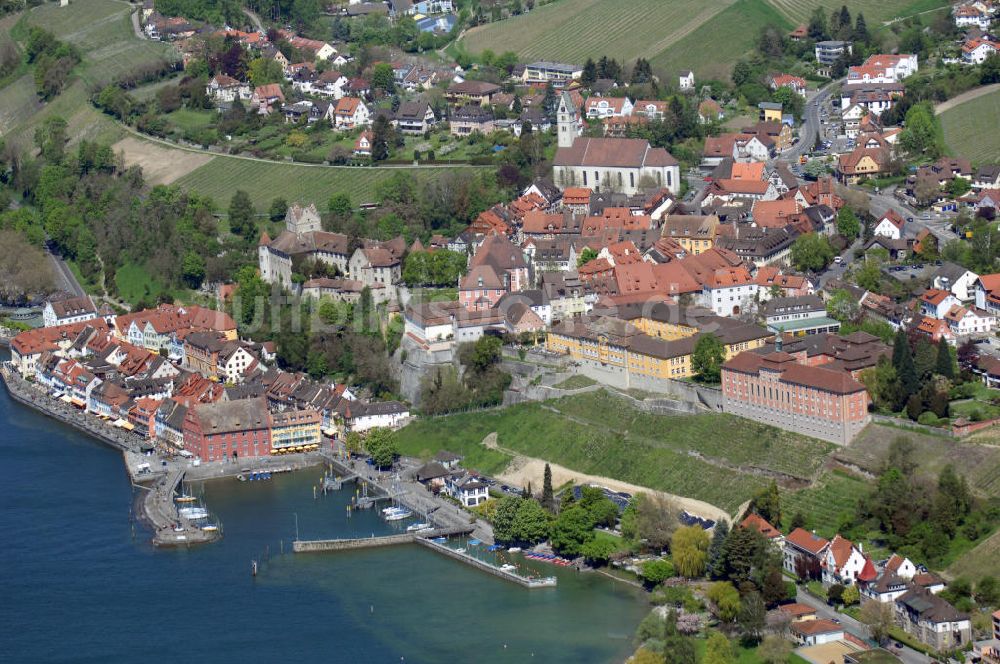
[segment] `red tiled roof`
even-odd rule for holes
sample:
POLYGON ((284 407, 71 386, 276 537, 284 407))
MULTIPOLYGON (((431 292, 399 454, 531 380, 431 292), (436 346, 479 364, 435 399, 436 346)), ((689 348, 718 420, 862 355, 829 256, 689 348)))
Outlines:
POLYGON ((753 528, 769 539, 775 539, 781 537, 781 532, 766 520, 756 513, 750 513, 740 524, 740 528, 753 528))

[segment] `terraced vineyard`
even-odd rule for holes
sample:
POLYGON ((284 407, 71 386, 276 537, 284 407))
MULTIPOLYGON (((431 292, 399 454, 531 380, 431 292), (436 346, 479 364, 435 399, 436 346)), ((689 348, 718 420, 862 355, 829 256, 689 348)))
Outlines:
POLYGON ((853 17, 859 10, 863 13, 870 29, 877 27, 878 22, 911 16, 918 13, 943 7, 950 3, 946 0, 883 0, 879 2, 871 2, 871 0, 766 0, 792 22, 798 24, 807 23, 816 7, 822 7, 827 16, 834 10, 846 4, 853 17))
POLYGON ((806 517, 806 529, 815 530, 821 536, 830 537, 834 534, 842 516, 854 514, 858 498, 871 489, 867 481, 838 470, 825 474, 814 486, 796 491, 786 491, 782 493, 782 512, 787 525, 795 514, 800 513, 806 517))
POLYGON ((560 0, 514 18, 477 27, 466 33, 461 42, 461 46, 474 53, 489 49, 495 52, 514 51, 522 60, 549 59, 582 63, 589 57, 598 58, 602 55, 631 61, 639 57, 651 58, 660 53, 724 10, 734 0, 718 0, 708 3, 697 0, 673 0, 667 4, 659 0, 633 0, 626 5, 616 0, 560 0))
POLYGON ((732 512, 768 482, 767 471, 807 474, 820 465, 831 447, 826 444, 726 415, 660 416, 645 414, 604 392, 593 392, 542 403, 525 404, 498 411, 420 420, 400 431, 403 454, 427 455, 445 449, 467 456, 469 463, 487 472, 495 472, 504 459, 483 448, 480 442, 490 433, 497 432, 499 446, 532 457, 544 459, 584 473, 615 479, 705 501, 732 512), (757 469, 738 469, 752 457, 757 469))
POLYGON ((964 156, 975 164, 997 161, 1000 150, 1000 132, 996 131, 997 118, 1000 117, 1000 89, 991 93, 969 100, 945 111, 939 116, 944 131, 945 141, 953 154, 964 156))
POLYGON ((59 38, 77 46, 83 54, 83 61, 78 72, 87 84, 107 82, 138 65, 163 59, 174 59, 178 57, 174 48, 162 42, 138 39, 133 32, 130 16, 131 5, 113 0, 87 0, 83 2, 74 2, 65 7, 50 3, 37 7, 28 14, 28 21, 53 33, 59 38))

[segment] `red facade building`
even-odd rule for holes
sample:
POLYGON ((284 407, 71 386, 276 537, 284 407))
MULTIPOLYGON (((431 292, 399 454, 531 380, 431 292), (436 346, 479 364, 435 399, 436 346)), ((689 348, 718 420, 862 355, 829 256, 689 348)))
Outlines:
POLYGON ((196 404, 189 408, 185 417, 183 428, 184 448, 205 461, 214 461, 229 458, 234 459, 269 455, 271 448, 271 420, 265 397, 256 398, 196 404))
POLYGON ((723 410, 727 412, 845 446, 869 423, 869 397, 865 387, 846 370, 803 365, 790 354, 781 351, 763 355, 751 352, 744 352, 725 363, 722 368, 723 410))

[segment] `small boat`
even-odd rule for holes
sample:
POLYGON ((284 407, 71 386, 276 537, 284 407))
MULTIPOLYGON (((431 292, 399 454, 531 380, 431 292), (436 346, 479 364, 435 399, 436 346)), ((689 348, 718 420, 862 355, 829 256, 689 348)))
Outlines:
POLYGON ((517 569, 515 565, 507 563, 502 565, 501 565, 500 569, 503 571, 508 572, 513 572, 517 569))
POLYGON ((218 527, 219 526, 210 524, 201 527, 201 530, 207 532, 214 532, 218 531, 218 527))
POLYGON ((477 546, 481 544, 481 541, 477 539, 473 539, 469 540, 469 545, 472 546, 477 546))
POLYGON ((466 553, 466 549, 464 548, 459 548, 455 550, 457 551, 455 552, 462 554, 466 553))
POLYGON ((416 532, 433 528, 430 523, 423 522, 413 524, 407 527, 407 532, 416 532))
POLYGON ((237 475, 237 479, 242 482, 243 482, 247 481, 246 477, 242 474, 238 474, 240 475, 237 475))
POLYGON ((181 495, 176 497, 175 496, 175 501, 179 503, 188 503, 197 502, 197 497, 189 495, 181 495))
POLYGON ((518 553, 522 551, 521 547, 510 547, 509 549, 508 547, 508 552, 514 553, 518 553))
POLYGON ((432 541, 437 544, 444 544, 447 542, 447 538, 443 537, 438 537, 431 540, 432 541))
POLYGON ((182 517, 191 520, 199 519, 208 517, 209 513, 206 509, 198 507, 185 507, 178 510, 178 514, 182 517))
POLYGON ((397 521, 406 519, 412 517, 412 512, 404 508, 389 508, 389 511, 383 511, 383 515, 386 521, 397 521))

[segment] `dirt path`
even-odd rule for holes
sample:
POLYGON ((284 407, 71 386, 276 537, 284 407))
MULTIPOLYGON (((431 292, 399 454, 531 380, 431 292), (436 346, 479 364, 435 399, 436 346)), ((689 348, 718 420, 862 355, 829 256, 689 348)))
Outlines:
MULTIPOLYGON (((658 495, 675 503, 679 508, 697 516, 717 521, 723 519, 732 522, 734 518, 724 510, 706 502, 653 489, 605 477, 583 473, 549 462, 553 486, 558 487, 571 481, 578 484, 593 484, 602 486, 617 492, 622 491, 632 494, 643 493, 658 495)), ((502 473, 497 476, 500 481, 524 488, 530 482, 534 489, 540 489, 543 484, 545 460, 526 456, 498 445, 496 433, 492 433, 483 440, 484 446, 512 455, 513 459, 502 473)), ((742 512, 745 506, 738 511, 742 512)))
POLYGON ((939 115, 963 103, 991 93, 1000 89, 1000 83, 997 83, 972 89, 939 104, 934 109, 935 115, 939 115))

